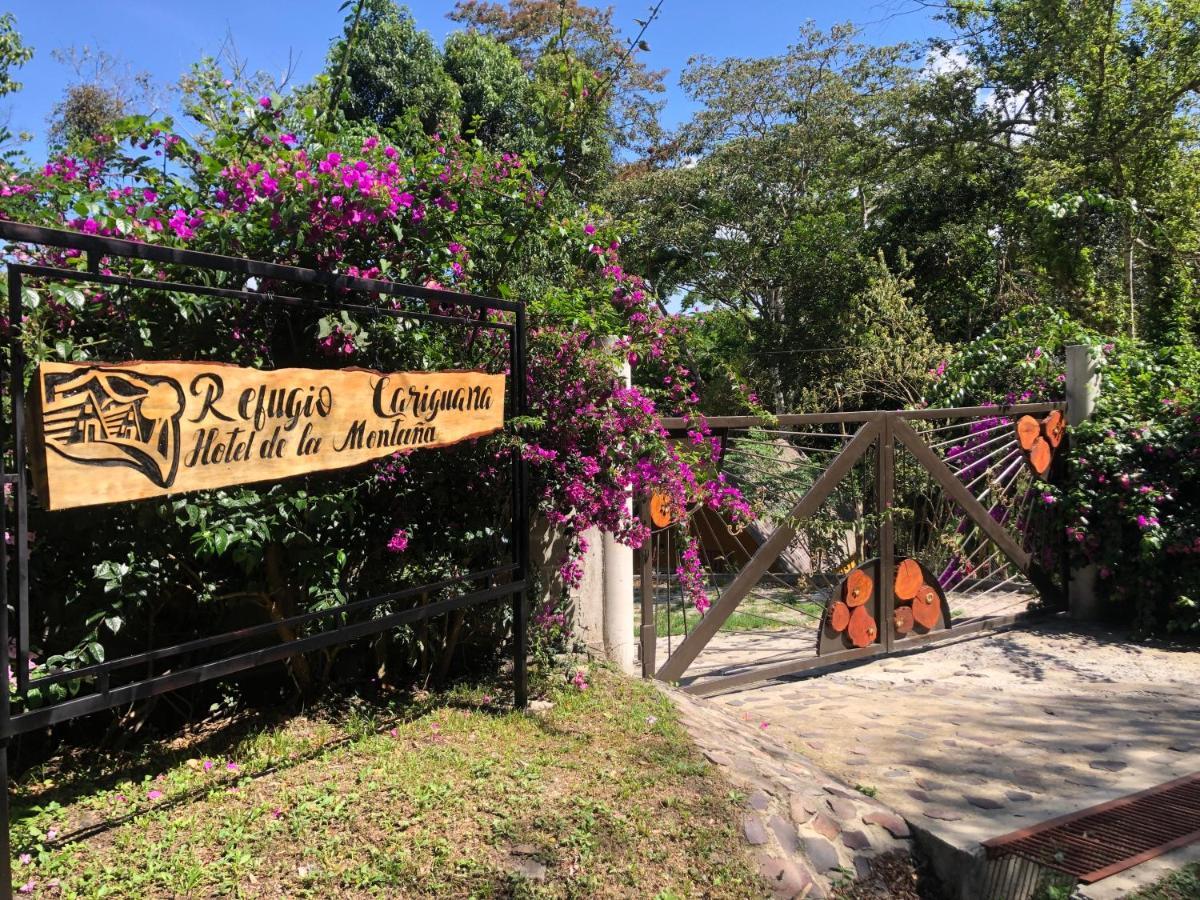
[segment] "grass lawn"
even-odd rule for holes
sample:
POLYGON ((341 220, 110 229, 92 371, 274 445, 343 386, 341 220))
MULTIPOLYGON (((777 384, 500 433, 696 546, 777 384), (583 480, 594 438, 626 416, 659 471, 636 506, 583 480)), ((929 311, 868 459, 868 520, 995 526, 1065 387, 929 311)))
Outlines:
MULTIPOLYGON (((725 632, 803 629, 816 631, 824 611, 824 604, 811 600, 801 600, 795 591, 781 585, 765 584, 755 588, 721 626, 720 630, 725 632)), ((668 608, 664 597, 655 605, 656 633, 658 637, 666 637, 668 632, 678 637, 688 633, 699 623, 701 617, 691 604, 678 596, 678 586, 668 608)), ((712 586, 709 598, 715 601, 721 590, 712 586)))
POLYGON ((26 776, 15 788, 14 855, 14 879, 36 897, 458 897, 526 896, 745 897, 763 894, 739 840, 739 798, 693 748, 667 699, 646 684, 596 670, 586 691, 564 684, 550 692, 553 708, 536 714, 515 713, 487 695, 495 689, 464 688, 415 703, 352 704, 336 714, 303 716, 232 739, 219 733, 147 749, 115 769, 98 761, 64 760, 26 776))

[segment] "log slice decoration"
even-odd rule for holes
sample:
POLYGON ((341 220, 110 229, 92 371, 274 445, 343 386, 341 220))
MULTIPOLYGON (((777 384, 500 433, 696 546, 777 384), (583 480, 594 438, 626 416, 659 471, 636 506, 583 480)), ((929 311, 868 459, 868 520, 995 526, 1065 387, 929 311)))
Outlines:
POLYGON ((898 564, 894 584, 894 593, 897 601, 904 602, 911 601, 916 595, 918 589, 924 581, 924 576, 919 562, 912 558, 903 560, 898 564))
POLYGON ((878 637, 878 630, 876 620, 870 614, 864 606, 857 606, 851 615, 847 633, 854 647, 861 648, 866 647, 875 642, 878 637))
POLYGON ((1016 431, 1020 447, 1027 452, 1031 450, 1034 443, 1042 435, 1042 425, 1032 416, 1026 415, 1017 420, 1016 431))
POLYGON ((872 597, 874 582, 870 575, 860 567, 851 572, 846 578, 843 588, 843 599, 847 606, 853 608, 863 606, 872 597))
POLYGON ((1045 438, 1053 449, 1057 449, 1060 445, 1065 434, 1066 424, 1064 414, 1059 410, 1054 410, 1046 416, 1042 423, 1042 430, 1045 438))
POLYGON ((1053 453, 1051 446, 1045 438, 1038 436, 1029 451, 1029 463, 1034 472, 1040 477, 1045 475, 1051 464, 1053 453))
POLYGON ((918 559, 910 557, 907 561, 912 563, 920 573, 918 582, 910 601, 902 601, 897 594, 892 618, 882 624, 892 628, 893 639, 902 642, 906 638, 951 628, 951 618, 949 605, 935 574, 918 559))
POLYGON ((941 595, 937 589, 927 584, 922 584, 917 592, 912 604, 913 617, 917 624, 927 631, 936 627, 942 611, 941 595))
MULTIPOLYGON (((881 591, 874 590, 881 576, 878 559, 872 559, 863 562, 845 574, 841 582, 835 585, 826 602, 825 609, 816 638, 816 652, 818 656, 840 652, 880 641, 881 591), (856 645, 852 630, 860 643, 856 645)), ((885 627, 891 627, 889 620, 885 627)))
POLYGON ((833 631, 840 633, 845 631, 849 624, 851 617, 851 610, 843 601, 835 601, 831 607, 829 617, 829 624, 833 631))
POLYGON ((650 502, 650 516, 653 527, 661 529, 669 527, 674 521, 670 497, 666 493, 657 492, 652 495, 650 502))

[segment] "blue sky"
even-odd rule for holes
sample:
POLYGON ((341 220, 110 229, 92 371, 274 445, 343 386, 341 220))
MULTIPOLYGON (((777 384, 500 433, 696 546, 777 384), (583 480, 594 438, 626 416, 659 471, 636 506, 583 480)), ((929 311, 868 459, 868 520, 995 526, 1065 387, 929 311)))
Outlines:
MULTIPOLYGON (((43 156, 45 121, 70 73, 49 55, 57 47, 89 45, 121 57, 132 69, 149 71, 159 82, 174 82, 201 54, 218 50, 228 30, 253 68, 280 74, 287 68, 289 53, 296 62, 295 80, 304 81, 320 70, 331 38, 341 29, 340 0, 190 0, 56 0, 10 0, 5 5, 16 17, 19 30, 37 54, 17 75, 25 90, 0 102, 0 110, 7 106, 12 131, 32 131, 37 137, 27 151, 36 158, 43 156)), ((661 15, 646 35, 652 51, 647 60, 652 67, 668 69, 666 125, 686 119, 691 108, 678 87, 678 76, 690 55, 732 56, 768 55, 782 51, 807 19, 823 27, 850 20, 863 27, 865 38, 875 44, 922 40, 943 30, 914 0, 844 0, 838 4, 802 0, 665 0, 661 15)), ((414 0, 408 4, 419 25, 440 42, 455 25, 445 18, 453 0, 414 0)), ((615 20, 627 31, 635 31, 634 18, 644 18, 650 0, 615 0, 615 20)))

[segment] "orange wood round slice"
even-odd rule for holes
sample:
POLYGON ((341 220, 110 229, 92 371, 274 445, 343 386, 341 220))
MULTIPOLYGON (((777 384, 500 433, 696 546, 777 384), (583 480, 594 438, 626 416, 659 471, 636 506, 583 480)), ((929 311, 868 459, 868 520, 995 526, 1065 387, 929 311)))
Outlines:
POLYGON ((652 524, 657 528, 665 528, 671 525, 673 520, 669 495, 662 493, 654 493, 650 501, 650 516, 652 524))
POLYGON ((835 601, 830 610, 828 621, 831 628, 834 632, 840 633, 845 631, 851 620, 851 612, 849 607, 842 601, 835 601))
POLYGON ((917 590, 923 581, 923 574, 919 563, 914 559, 905 559, 898 564, 894 587, 894 592, 897 600, 908 601, 914 597, 917 590))
POLYGON ((1033 444, 1029 452, 1029 460, 1032 467, 1039 476, 1044 475, 1049 468, 1052 456, 1052 450, 1050 444, 1043 438, 1039 437, 1033 444))
POLYGON ((895 633, 902 636, 908 634, 912 629, 914 621, 913 609, 905 605, 894 609, 894 625, 895 633))
POLYGON ((926 629, 931 629, 937 624, 941 611, 940 596, 936 589, 923 583, 919 588, 913 601, 912 610, 914 620, 917 624, 926 629))
POLYGON ((1028 451, 1031 449, 1035 442, 1041 435, 1041 425, 1034 417, 1027 415, 1022 417, 1017 421, 1016 430, 1019 443, 1022 449, 1028 451))
POLYGON ((864 607, 860 606, 853 610, 847 632, 852 644, 856 647, 865 647, 874 642, 878 634, 877 624, 874 618, 868 613, 864 607))
POLYGON ((1053 410, 1043 421, 1042 426, 1045 438, 1052 448, 1057 448, 1061 443, 1065 430, 1065 418, 1060 410, 1053 410))
POLYGON ((843 599, 849 607, 860 607, 867 602, 873 592, 873 580, 863 569, 856 569, 849 574, 844 584, 843 599))

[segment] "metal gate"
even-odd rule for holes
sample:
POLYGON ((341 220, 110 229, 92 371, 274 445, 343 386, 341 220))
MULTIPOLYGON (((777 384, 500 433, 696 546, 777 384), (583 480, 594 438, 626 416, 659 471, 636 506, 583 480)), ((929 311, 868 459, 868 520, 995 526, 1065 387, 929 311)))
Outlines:
MULTIPOLYGON (((946 639, 1008 626, 1037 612, 1065 606, 1064 536, 1045 486, 1063 464, 1066 437, 1065 402, 985 407, 717 418, 707 420, 722 444, 721 469, 765 512, 753 526, 737 532, 710 509, 671 510, 658 498, 645 498, 641 509, 652 533, 640 556, 641 656, 643 673, 699 694, 715 693, 750 683, 915 648, 946 639), (685 595, 676 571, 685 528, 699 549, 713 605, 702 615, 685 595)), ((684 419, 663 422, 673 434, 683 434, 684 419)))

